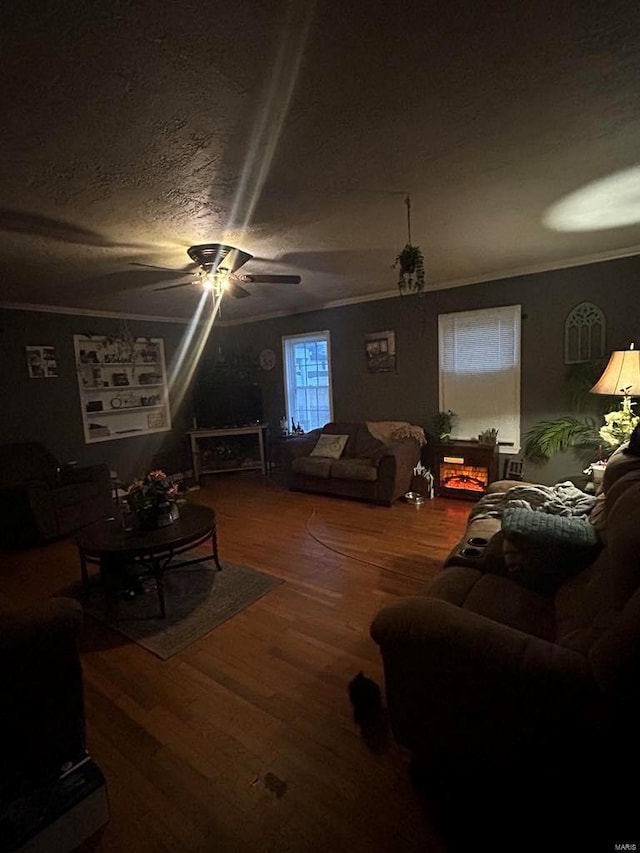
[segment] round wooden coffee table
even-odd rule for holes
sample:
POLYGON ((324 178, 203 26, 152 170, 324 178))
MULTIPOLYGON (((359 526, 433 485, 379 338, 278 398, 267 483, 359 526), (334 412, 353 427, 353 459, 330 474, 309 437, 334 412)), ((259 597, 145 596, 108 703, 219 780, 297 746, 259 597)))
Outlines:
POLYGON ((171 525, 154 530, 144 531, 128 531, 123 528, 120 518, 112 518, 96 522, 81 530, 76 537, 80 559, 83 589, 88 591, 89 581, 88 564, 100 566, 100 576, 105 584, 121 582, 126 570, 133 569, 138 576, 152 576, 156 581, 161 617, 166 617, 163 577, 164 572, 198 564, 213 559, 218 570, 222 569, 218 556, 215 512, 208 507, 192 504, 186 504, 180 507, 180 517, 171 525), (209 541, 211 542, 211 552, 200 557, 179 562, 173 562, 177 556, 192 548, 209 541))

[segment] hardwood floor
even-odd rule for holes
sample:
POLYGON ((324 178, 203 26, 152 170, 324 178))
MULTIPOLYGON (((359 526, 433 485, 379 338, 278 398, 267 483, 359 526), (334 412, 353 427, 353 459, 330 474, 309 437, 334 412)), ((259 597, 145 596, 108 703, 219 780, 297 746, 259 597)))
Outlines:
MULTIPOLYGON (((319 851, 443 851, 432 821, 407 779, 407 755, 391 741, 383 752, 368 750, 352 720, 346 684, 361 669, 383 685, 381 660, 367 629, 375 612, 394 597, 418 594, 463 531, 470 504, 437 498, 418 508, 401 502, 388 509, 329 497, 292 493, 252 472, 208 478, 204 487, 189 497, 217 510, 220 557, 274 574, 286 582, 166 662, 87 617, 81 641, 84 672, 89 750, 107 778, 112 821, 86 849, 103 853, 159 853, 163 851, 268 851, 272 853, 319 851)), ((79 564, 73 538, 25 552, 4 554, 0 590, 19 604, 52 594, 79 578, 79 564)))

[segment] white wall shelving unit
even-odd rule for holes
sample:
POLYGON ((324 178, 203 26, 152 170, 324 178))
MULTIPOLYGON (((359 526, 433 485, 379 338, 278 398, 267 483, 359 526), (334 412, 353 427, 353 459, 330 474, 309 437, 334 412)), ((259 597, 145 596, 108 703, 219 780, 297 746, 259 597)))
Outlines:
POLYGON ((133 340, 107 336, 73 335, 85 443, 93 443, 171 430, 171 422, 163 342, 163 338, 137 338, 133 340))

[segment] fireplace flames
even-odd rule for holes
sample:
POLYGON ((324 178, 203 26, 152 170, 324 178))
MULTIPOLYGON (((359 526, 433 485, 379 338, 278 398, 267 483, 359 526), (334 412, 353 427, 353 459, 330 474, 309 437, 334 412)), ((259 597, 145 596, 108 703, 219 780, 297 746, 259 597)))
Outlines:
POLYGON ((440 484, 442 488, 459 491, 474 492, 484 492, 488 481, 488 470, 483 467, 468 465, 459 465, 453 466, 443 465, 440 469, 440 484))

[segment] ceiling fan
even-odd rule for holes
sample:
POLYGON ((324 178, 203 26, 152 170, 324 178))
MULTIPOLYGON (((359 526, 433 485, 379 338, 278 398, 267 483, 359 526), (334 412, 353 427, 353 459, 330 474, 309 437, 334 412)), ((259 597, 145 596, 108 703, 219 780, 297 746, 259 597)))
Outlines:
MULTIPOLYGON (((297 275, 281 275, 254 273, 250 274, 237 274, 238 270, 254 256, 234 247, 217 243, 190 246, 186 252, 197 267, 189 275, 195 274, 203 285, 213 287, 218 294, 225 292, 236 298, 244 298, 252 294, 241 285, 250 283, 265 284, 299 284, 302 278, 297 275)), ((191 278, 191 280, 155 288, 157 292, 191 285, 197 283, 198 279, 191 278)))

